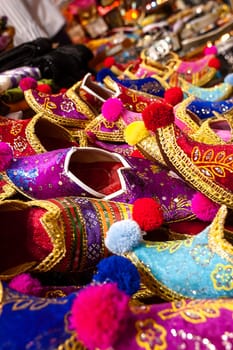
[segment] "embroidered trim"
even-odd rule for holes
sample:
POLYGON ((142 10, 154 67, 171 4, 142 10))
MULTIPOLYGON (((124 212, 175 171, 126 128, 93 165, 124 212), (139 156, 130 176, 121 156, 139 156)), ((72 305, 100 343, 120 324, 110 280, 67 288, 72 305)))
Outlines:
POLYGON ((85 130, 87 132, 89 131, 95 135, 100 140, 114 142, 125 142, 124 135, 124 133, 125 125, 123 121, 119 119, 118 121, 113 124, 113 123, 110 124, 104 117, 100 115, 91 121, 87 126, 85 130), (104 125, 105 131, 101 131, 101 127, 102 123, 104 125), (111 131, 112 130, 110 129, 114 127, 118 129, 111 131), (109 131, 106 131, 108 127, 109 131))
POLYGON ((37 153, 43 153, 47 151, 43 146, 40 141, 36 134, 35 128, 36 129, 36 124, 40 123, 40 120, 45 121, 45 123, 47 123, 51 133, 51 135, 56 135, 57 139, 58 137, 62 140, 67 140, 71 142, 74 141, 74 140, 68 130, 64 128, 60 125, 58 125, 52 120, 43 114, 46 114, 44 113, 39 113, 33 117, 26 127, 25 131, 26 137, 30 145, 35 151, 37 153))
POLYGON ((176 141, 174 126, 175 125, 171 124, 166 127, 158 129, 157 132, 158 137, 161 151, 165 155, 168 162, 178 173, 184 180, 193 185, 195 189, 201 192, 214 201, 220 204, 226 204, 228 207, 233 208, 233 194, 221 187, 217 184, 213 182, 213 180, 206 177, 178 145, 176 141))
POLYGON ((163 300, 167 301, 171 301, 183 299, 194 299, 190 297, 187 298, 187 297, 172 290, 158 281, 153 275, 148 268, 148 267, 143 264, 134 253, 126 253, 126 257, 130 259, 132 263, 136 266, 139 272, 141 279, 141 283, 147 287, 149 291, 149 296, 152 293, 157 296, 161 297, 163 300))
POLYGON ((46 231, 53 245, 53 249, 51 253, 40 263, 32 271, 43 272, 50 271, 65 255, 66 253, 65 240, 64 236, 65 232, 63 223, 61 219, 61 212, 59 208, 54 204, 48 201, 36 200, 31 202, 27 205, 33 206, 37 206, 46 209, 47 211, 40 220, 46 231))
POLYGON ((73 334, 62 344, 56 349, 59 350, 87 350, 87 349, 82 343, 78 341, 75 334, 73 334))
MULTIPOLYGON (((209 246, 211 250, 220 256, 228 261, 232 264, 233 264, 233 245, 226 239, 225 238, 224 231, 224 227, 225 221, 227 214, 227 208, 224 204, 219 210, 212 223, 208 234, 209 242, 209 246)), ((231 238, 233 241, 233 233, 231 233, 231 238)), ((229 235, 229 230, 228 233, 229 235)))
POLYGON ((167 164, 160 150, 159 146, 155 140, 154 136, 149 136, 139 142, 136 146, 141 153, 148 159, 153 161, 155 160, 161 164, 165 166, 167 166, 167 164))
POLYGON ((26 90, 24 94, 26 100, 30 107, 37 113, 43 112, 46 116, 61 125, 71 127, 75 127, 79 126, 80 128, 84 128, 90 120, 96 117, 96 113, 88 106, 87 102, 84 102, 81 97, 78 96, 77 91, 80 88, 81 82, 79 82, 66 91, 66 96, 71 99, 74 103, 76 107, 76 111, 86 116, 87 120, 66 118, 65 116, 61 116, 56 114, 50 109, 45 106, 38 103, 33 95, 32 90, 26 90))
POLYGON ((187 112, 187 107, 194 99, 195 101, 195 96, 190 96, 174 107, 175 118, 182 121, 183 122, 192 130, 192 134, 193 133, 198 131, 200 127, 192 118, 187 112))

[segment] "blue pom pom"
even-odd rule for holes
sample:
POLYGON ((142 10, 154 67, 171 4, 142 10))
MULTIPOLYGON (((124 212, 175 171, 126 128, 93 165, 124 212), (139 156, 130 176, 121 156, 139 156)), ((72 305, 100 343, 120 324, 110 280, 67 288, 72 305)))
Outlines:
POLYGON ((227 75, 226 76, 224 79, 224 82, 229 84, 233 86, 233 73, 231 73, 227 75))
POLYGON ((106 76, 110 76, 113 80, 116 79, 116 75, 108 68, 103 68, 97 72, 96 77, 96 81, 100 83, 103 83, 103 81, 106 76))
POLYGON ((110 228, 107 233, 105 240, 105 245, 112 253, 120 255, 130 251, 134 248, 139 245, 142 240, 142 236, 140 227, 135 220, 127 219, 126 220, 122 220, 114 223, 110 228))
POLYGON ((137 269, 130 260, 124 257, 119 256, 111 256, 107 258, 102 259, 97 266, 98 272, 93 276, 93 280, 100 283, 107 282, 113 282, 117 283, 119 289, 123 291, 128 295, 132 295, 138 291, 140 287, 140 277, 139 273, 137 269))

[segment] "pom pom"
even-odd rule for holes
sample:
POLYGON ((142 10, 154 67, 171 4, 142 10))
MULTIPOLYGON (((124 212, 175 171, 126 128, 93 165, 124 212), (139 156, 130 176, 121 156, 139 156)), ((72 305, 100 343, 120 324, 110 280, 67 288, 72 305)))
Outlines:
POLYGON ((44 93, 50 94, 52 93, 52 89, 50 85, 46 84, 38 84, 37 86, 37 90, 44 93))
POLYGON ((214 45, 210 46, 205 47, 203 51, 204 55, 217 55, 218 51, 217 52, 217 47, 214 45))
POLYGON ((191 204, 192 212, 195 214, 197 218, 205 222, 211 222, 214 218, 215 217, 220 206, 216 203, 212 201, 207 197, 198 191, 193 197, 192 200, 191 204))
POLYGON ((115 58, 112 56, 108 56, 110 57, 106 57, 104 60, 103 64, 105 68, 111 68, 115 63, 115 58))
POLYGON ((233 73, 231 73, 225 76, 227 77, 224 78, 224 82, 230 84, 228 85, 232 85, 233 87, 233 73))
POLYGON ((37 88, 37 80, 33 79, 35 78, 29 77, 25 77, 21 79, 19 83, 19 86, 22 91, 27 91, 25 90, 33 89, 37 88))
POLYGON ((158 101, 156 101, 147 106, 142 112, 142 116, 145 126, 148 130, 155 132, 158 128, 165 127, 174 122, 174 115, 173 108, 170 104, 166 103, 162 103, 158 101))
POLYGON ((142 233, 140 227, 136 221, 129 219, 118 221, 112 224, 107 233, 105 240, 105 244, 108 250, 115 254, 121 255, 132 250, 139 245, 142 240, 142 233))
POLYGON ((13 158, 13 153, 12 149, 8 144, 4 142, 0 142, 0 171, 2 171, 6 170, 9 166, 13 158))
POLYGON ((42 286, 39 280, 35 278, 33 278, 30 274, 26 273, 21 273, 23 274, 18 275, 12 279, 9 283, 9 287, 14 290, 19 291, 17 292, 23 293, 29 295, 38 296, 40 295, 42 290, 42 286))
POLYGON ((163 223, 164 218, 163 217, 163 211, 160 204, 155 200, 152 198, 138 198, 134 203, 133 208, 132 217, 139 225, 142 231, 151 231, 161 226, 163 223))
POLYGON ((165 99, 167 103, 172 104, 170 105, 174 106, 182 101, 184 96, 183 97, 183 92, 181 88, 179 87, 172 87, 168 89, 167 89, 164 94, 164 99, 165 99))
POLYGON ((108 76, 110 76, 113 80, 117 77, 116 76, 109 68, 104 68, 100 70, 99 70, 96 75, 96 81, 100 83, 103 83, 105 78, 108 76))
POLYGON ((149 133, 147 129, 146 129, 143 121, 135 121, 128 125, 124 130, 124 138, 127 144, 131 146, 133 146, 135 145, 145 138, 149 136, 149 133))
POLYGON ((102 285, 91 285, 81 290, 75 299, 71 308, 71 327, 77 332, 78 338, 89 350, 99 349, 102 350, 106 350, 113 347, 114 345, 126 330, 130 315, 131 315, 129 307, 129 296, 118 289, 116 283, 107 283, 102 285))
POLYGON ((220 69, 220 64, 221 66, 220 60, 214 57, 215 58, 210 59, 209 63, 208 61, 208 66, 212 68, 215 68, 216 70, 220 69))
POLYGON ((108 98, 103 104, 101 110, 102 114, 107 121, 112 122, 116 122, 123 111, 123 104, 121 100, 117 98, 108 98))
POLYGON ((93 276, 93 280, 101 283, 106 282, 113 282, 117 283, 118 288, 124 292, 128 295, 132 295, 138 291, 140 287, 140 277, 139 273, 137 269, 130 260, 124 257, 114 255, 103 259, 97 264, 98 272, 93 276))

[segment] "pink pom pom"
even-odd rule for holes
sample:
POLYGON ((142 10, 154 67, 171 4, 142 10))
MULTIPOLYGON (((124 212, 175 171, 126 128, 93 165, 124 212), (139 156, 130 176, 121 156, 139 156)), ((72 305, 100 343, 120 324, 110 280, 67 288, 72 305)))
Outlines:
POLYGON ((19 87, 20 87, 22 91, 25 91, 29 89, 35 89, 37 86, 37 82, 34 78, 30 77, 24 77, 26 78, 22 78, 19 83, 19 87))
POLYGON ((106 120, 110 122, 116 122, 123 111, 123 104, 121 100, 117 98, 109 98, 103 103, 101 111, 106 120))
POLYGON ((41 92, 48 93, 46 94, 51 94, 52 92, 51 86, 47 84, 38 84, 37 86, 37 90, 41 92))
POLYGON ((214 45, 210 46, 205 47, 203 51, 204 55, 217 55, 218 51, 217 52, 217 47, 214 45))
POLYGON ((129 296, 128 296, 117 288, 117 284, 113 283, 108 283, 100 285, 92 285, 87 287, 80 291, 73 303, 71 311, 71 322, 72 328, 78 333, 78 339, 82 341, 86 347, 90 350, 98 349, 105 350, 113 346, 125 331, 130 316, 129 301, 129 296))
POLYGON ((4 142, 0 142, 0 171, 3 171, 7 169, 11 162, 13 158, 13 153, 11 148, 8 144, 4 142))
POLYGON ((170 105, 174 106, 179 103, 183 100, 183 92, 181 88, 179 87, 172 87, 168 89, 167 89, 164 94, 164 99, 165 99, 167 103, 172 104, 170 105))
POLYGON ((22 293, 35 296, 39 296, 41 294, 42 288, 40 281, 37 279, 32 277, 30 274, 26 273, 23 273, 13 278, 9 283, 9 287, 21 293, 22 293))
POLYGON ((198 191, 193 197, 192 200, 191 204, 193 213, 195 214, 197 218, 205 222, 211 222, 214 218, 215 217, 220 206, 216 203, 212 201, 207 197, 198 191))

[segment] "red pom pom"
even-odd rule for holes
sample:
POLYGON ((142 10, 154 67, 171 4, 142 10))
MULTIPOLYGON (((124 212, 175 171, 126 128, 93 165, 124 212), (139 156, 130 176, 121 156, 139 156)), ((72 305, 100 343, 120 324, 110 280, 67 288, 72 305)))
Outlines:
POLYGON ((213 58, 208 62, 208 66, 212 68, 215 68, 217 70, 219 69, 221 64, 220 63, 219 59, 218 59, 214 57, 215 58, 213 58))
POLYGON ((204 55, 215 55, 219 52, 217 52, 217 47, 214 45, 210 46, 205 47, 203 51, 204 55))
POLYGON ((29 274, 28 273, 24 273, 15 277, 10 281, 9 286, 11 288, 21 293, 27 294, 30 295, 38 296, 41 294, 42 288, 40 281, 38 279, 34 278, 29 274))
POLYGON ((123 111, 123 104, 121 100, 117 98, 108 98, 103 104, 101 110, 102 114, 108 122, 116 122, 123 111))
POLYGON ((13 158, 13 154, 12 149, 8 144, 4 142, 0 142, 0 171, 2 171, 6 170, 9 166, 13 158))
POLYGON ((51 94, 52 92, 51 86, 47 84, 38 84, 37 86, 37 90, 41 92, 48 93, 46 94, 51 94))
POLYGON ((109 68, 111 68, 115 63, 115 58, 111 56, 105 58, 103 63, 104 65, 104 67, 109 68))
POLYGON ((151 231, 159 227, 163 224, 163 213, 162 209, 160 205, 157 201, 152 198, 140 198, 135 201, 133 206, 132 217, 138 224, 143 231, 151 231))
POLYGON ((212 201, 207 197, 198 191, 193 197, 192 199, 192 203, 191 204, 193 213, 195 214, 197 218, 205 222, 211 222, 214 218, 215 217, 220 206, 220 205, 212 201))
POLYGON ((89 350, 99 349, 104 350, 111 348, 125 331, 130 313, 129 306, 129 297, 123 292, 118 289, 116 283, 107 283, 100 285, 92 285, 82 289, 75 299, 71 309, 71 327, 76 330, 78 337, 89 350))
POLYGON ((174 115, 173 108, 170 104, 157 101, 156 101, 147 106, 142 112, 142 117, 146 128, 149 130, 154 132, 159 128, 165 127, 174 122, 174 115))
POLYGON ((164 99, 165 99, 167 103, 172 104, 170 105, 174 106, 182 101, 184 96, 183 97, 183 92, 181 88, 179 87, 172 87, 168 89, 167 89, 164 94, 164 99))
POLYGON ((22 78, 19 83, 19 87, 20 87, 22 91, 25 91, 29 89, 35 89, 37 86, 37 80, 33 79, 35 78, 29 77, 24 77, 26 78, 22 78))

